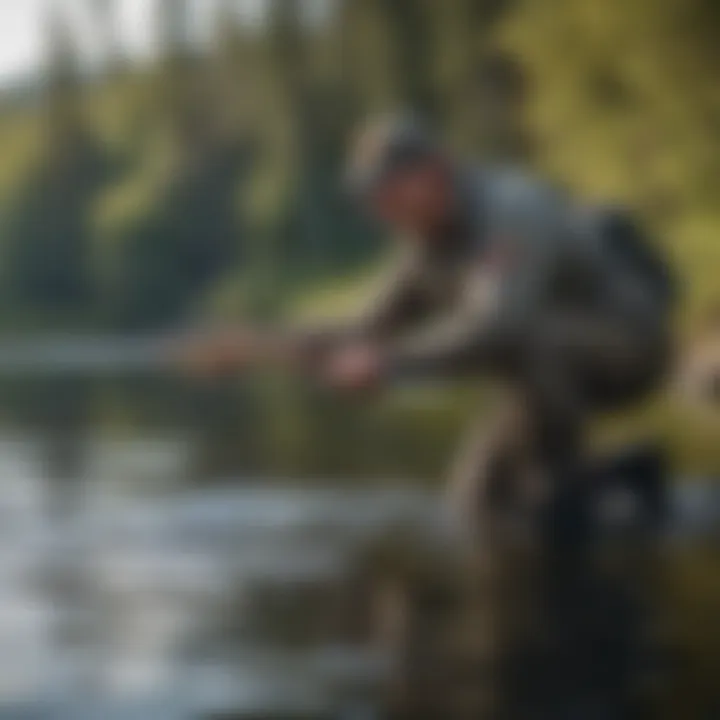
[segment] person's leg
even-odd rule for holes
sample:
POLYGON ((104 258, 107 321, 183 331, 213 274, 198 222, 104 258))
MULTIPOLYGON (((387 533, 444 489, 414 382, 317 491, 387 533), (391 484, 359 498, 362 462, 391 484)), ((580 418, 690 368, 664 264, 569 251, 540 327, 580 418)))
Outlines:
POLYGON ((516 393, 506 399, 490 421, 485 417, 479 418, 469 429, 453 461, 446 486, 445 508, 448 525, 453 536, 464 540, 468 546, 475 546, 504 527, 508 532, 512 527, 517 530, 526 509, 542 495, 545 488, 543 473, 538 473, 532 455, 536 422, 531 417, 532 409, 523 394, 516 393))
MULTIPOLYGON (((574 323, 554 322, 539 330, 519 366, 524 369, 515 379, 519 398, 507 405, 490 428, 478 424, 472 429, 456 460, 448 487, 449 517, 456 535, 465 540, 464 549, 471 549, 465 623, 476 644, 475 653, 493 673, 477 686, 494 689, 487 707, 508 709, 509 698, 526 698, 536 710, 560 702, 566 670, 573 670, 576 640, 584 635, 583 600, 588 555, 583 552, 586 520, 581 489, 573 480, 581 473, 584 429, 589 418, 602 407, 615 407, 638 398, 643 385, 650 386, 658 358, 646 349, 652 346, 613 322, 596 324, 585 319, 574 323), (547 652, 542 637, 561 638, 566 652, 547 652), (577 609, 580 615, 571 624, 572 610, 577 609)), ((524 717, 522 708, 516 707, 517 716, 524 717)))
MULTIPOLYGON (((573 322, 557 321, 542 328, 528 357, 527 372, 523 379, 532 403, 530 437, 534 459, 553 481, 538 538, 543 560, 540 568, 543 614, 542 623, 552 637, 556 651, 548 656, 544 666, 552 669, 545 685, 561 713, 568 697, 575 696, 578 708, 593 702, 599 687, 607 698, 614 697, 617 710, 621 711, 627 680, 621 673, 612 678, 598 674, 595 653, 601 646, 615 653, 632 637, 633 628, 621 625, 628 608, 622 597, 627 588, 613 586, 597 566, 593 530, 593 498, 588 484, 584 482, 583 430, 587 420, 604 411, 620 409, 641 401, 660 384, 668 359, 668 348, 664 341, 629 327, 616 318, 586 317, 573 322)), ((625 660, 621 650, 612 663, 618 665, 625 660)))
POLYGON ((672 349, 668 331, 664 329, 639 327, 616 315, 597 313, 565 314, 553 315, 538 323, 525 348, 520 381, 541 405, 545 405, 554 414, 580 417, 604 411, 621 409, 641 401, 659 387, 671 363, 672 349))
POLYGON ((449 514, 464 562, 464 600, 457 620, 464 628, 464 655, 473 658, 473 667, 484 668, 483 677, 473 678, 478 707, 483 706, 481 693, 486 692, 486 714, 477 717, 505 717, 519 674, 527 675, 525 668, 537 635, 538 583, 533 504, 539 504, 544 491, 535 485, 541 478, 533 477, 527 459, 528 422, 526 403, 514 398, 505 404, 491 425, 479 421, 472 427, 458 454, 450 475, 447 492, 449 514))

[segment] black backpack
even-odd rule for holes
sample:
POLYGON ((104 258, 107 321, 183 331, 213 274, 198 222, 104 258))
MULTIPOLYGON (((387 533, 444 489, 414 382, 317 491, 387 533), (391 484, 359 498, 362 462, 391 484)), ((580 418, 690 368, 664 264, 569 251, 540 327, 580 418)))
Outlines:
POLYGON ((627 269, 648 284, 658 300, 667 309, 673 308, 678 297, 678 284, 668 261, 646 231, 631 214, 620 208, 603 208, 599 213, 602 237, 607 249, 627 269))

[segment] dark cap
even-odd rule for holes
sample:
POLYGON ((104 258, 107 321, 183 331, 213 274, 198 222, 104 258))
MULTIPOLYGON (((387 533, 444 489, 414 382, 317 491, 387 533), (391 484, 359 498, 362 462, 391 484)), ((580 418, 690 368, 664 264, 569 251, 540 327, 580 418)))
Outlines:
POLYGON ((420 120, 410 115, 393 115, 371 119, 362 126, 352 142, 346 176, 347 187, 353 194, 362 195, 372 190, 390 174, 397 170, 437 155, 439 147, 432 135, 420 120))

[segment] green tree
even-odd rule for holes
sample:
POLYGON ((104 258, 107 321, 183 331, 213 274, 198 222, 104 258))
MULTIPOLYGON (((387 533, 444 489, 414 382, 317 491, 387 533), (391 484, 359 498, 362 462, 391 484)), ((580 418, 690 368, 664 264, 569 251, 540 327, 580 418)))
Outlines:
POLYGON ((92 315, 98 299, 93 278, 91 230, 89 220, 92 206, 100 189, 109 176, 111 162, 101 142, 90 127, 84 112, 82 88, 72 38, 61 16, 53 13, 48 20, 48 66, 43 108, 43 140, 37 161, 7 211, 3 285, 9 301, 19 315, 32 317, 34 322, 43 323, 60 319, 73 323, 92 315))

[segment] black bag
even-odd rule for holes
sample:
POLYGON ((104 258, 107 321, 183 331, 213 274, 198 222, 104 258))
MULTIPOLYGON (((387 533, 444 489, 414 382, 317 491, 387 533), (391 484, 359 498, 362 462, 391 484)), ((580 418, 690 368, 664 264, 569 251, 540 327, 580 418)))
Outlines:
POLYGON ((636 275, 639 281, 645 282, 665 309, 671 309, 677 301, 678 291, 676 279, 667 260, 645 230, 628 212, 617 208, 604 208, 599 213, 603 240, 609 252, 630 272, 636 275))

